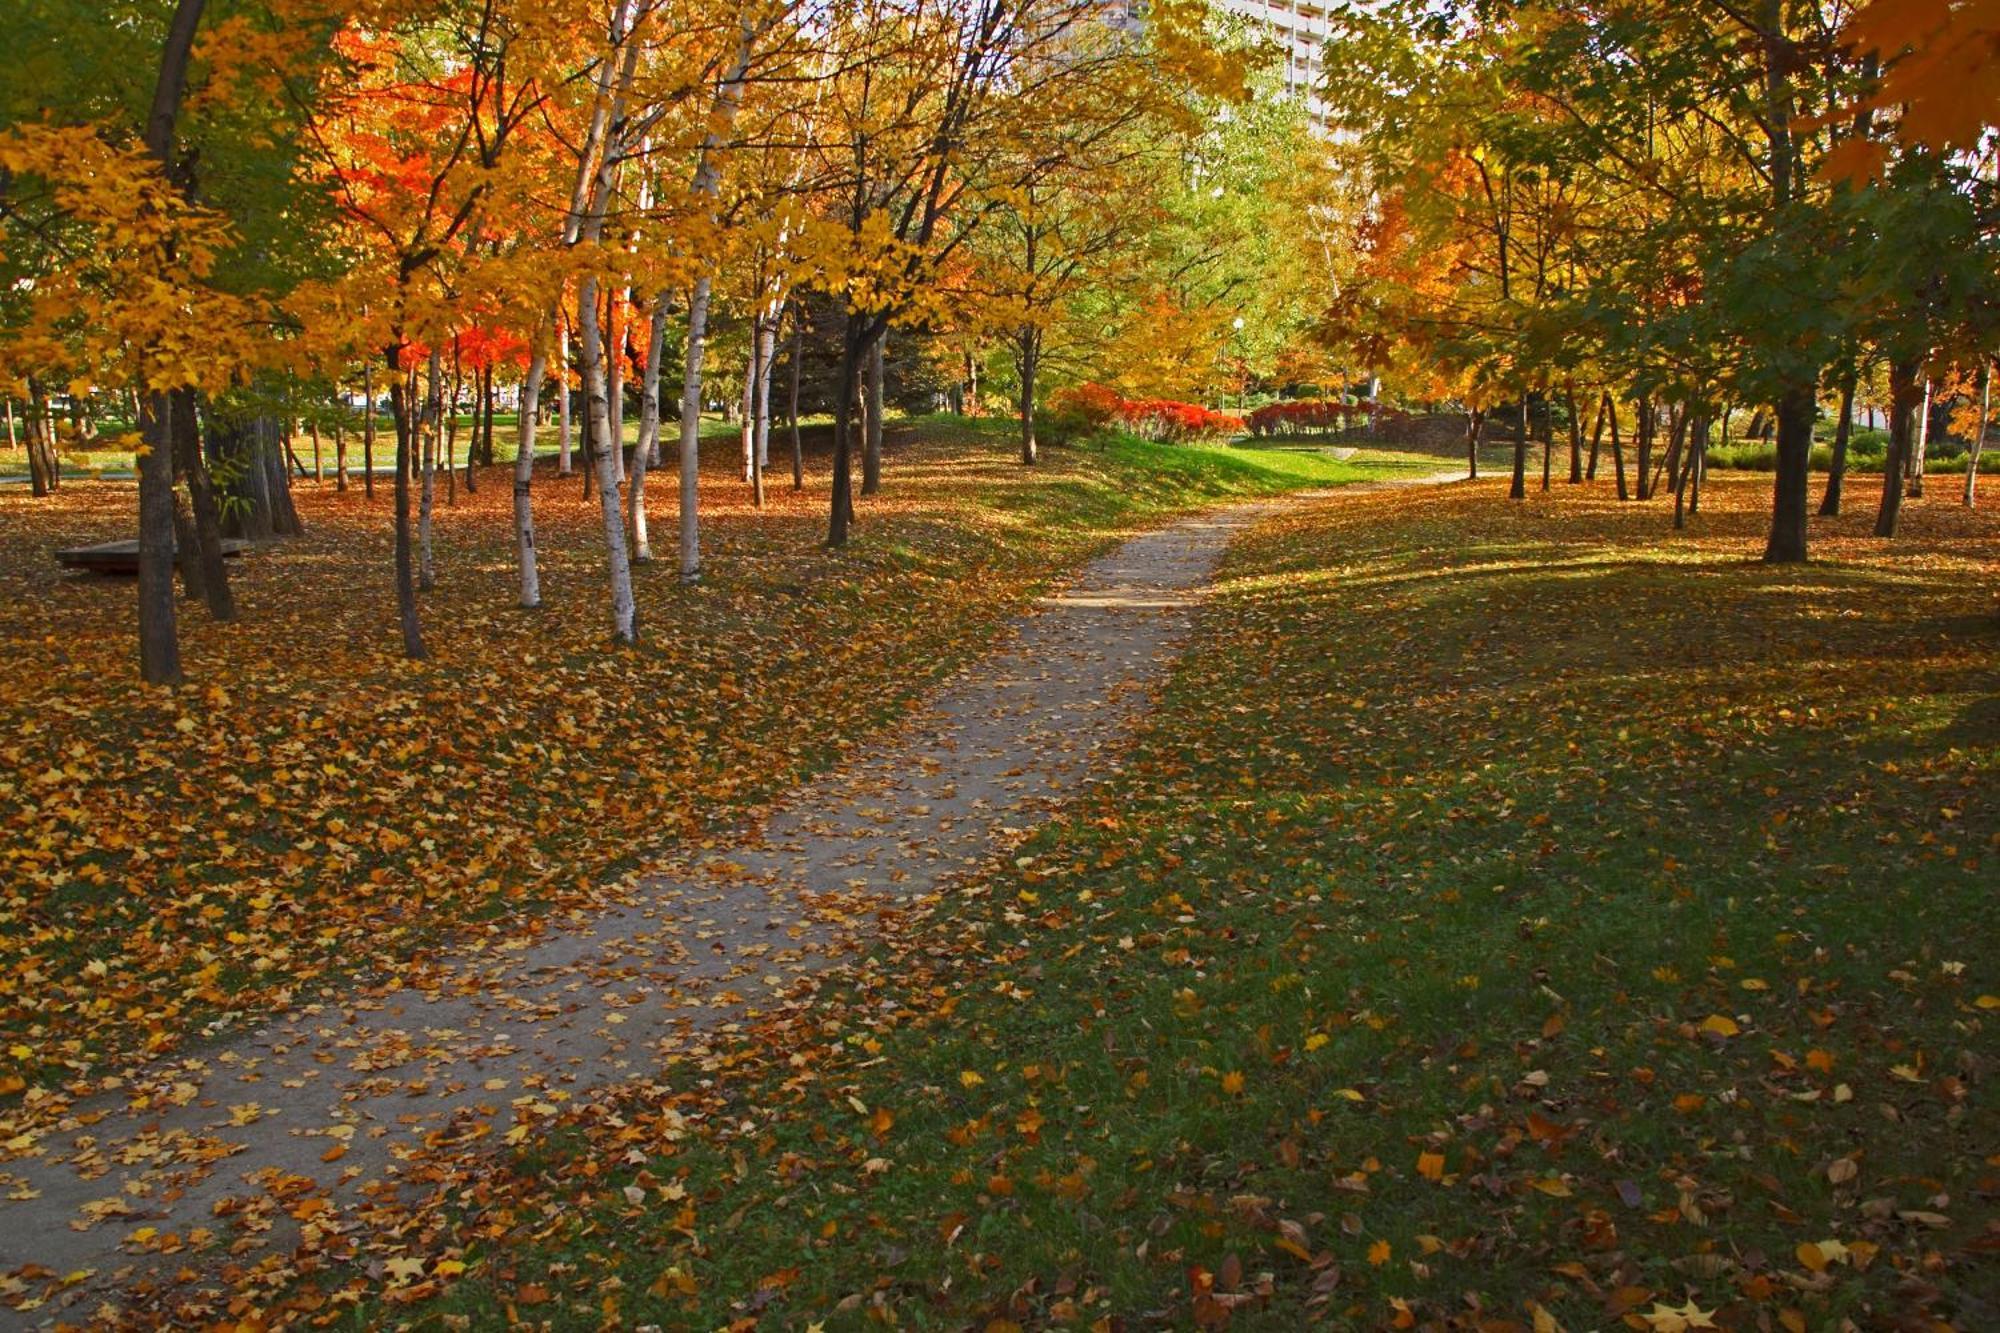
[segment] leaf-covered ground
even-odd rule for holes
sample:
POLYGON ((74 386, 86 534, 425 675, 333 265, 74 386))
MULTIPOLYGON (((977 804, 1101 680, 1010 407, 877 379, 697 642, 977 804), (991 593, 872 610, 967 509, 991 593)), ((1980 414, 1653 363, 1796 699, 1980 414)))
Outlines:
POLYGON ((1817 522, 1812 566, 1758 566, 1767 486, 1717 477, 1689 534, 1669 535, 1659 506, 1619 506, 1599 488, 1507 505, 1498 484, 1339 497, 1267 523, 1238 546, 1191 650, 1119 775, 980 882, 899 926, 875 954, 745 1042, 647 1079, 459 1187, 399 1266, 330 1272, 281 1298, 280 1316, 483 1327, 504 1322, 714 1328, 1325 1327, 1779 1329, 1994 1327, 2000 1144, 1990 1091, 2000 1006, 2000 631, 1994 604, 2000 516, 1935 499, 1915 507, 1893 545, 1866 538, 1867 515, 1817 522))
POLYGON ((1422 459, 1351 465, 1320 457, 1118 443, 1054 452, 1033 472, 1012 463, 1005 437, 939 421, 898 435, 883 496, 863 502, 859 537, 842 553, 823 550, 824 459, 798 496, 777 476, 766 512, 755 513, 723 447, 705 484, 706 580, 687 588, 674 575, 671 479, 653 489, 659 562, 637 576, 643 646, 610 648, 598 511, 574 479, 537 481, 544 610, 515 608, 507 473, 497 469, 438 511, 436 590, 422 597, 431 661, 403 661, 393 621, 388 494, 297 485, 307 536, 231 563, 242 623, 222 627, 183 603, 187 687, 169 693, 136 684, 129 582, 61 574, 52 549, 130 533, 130 486, 74 483, 52 499, 0 495, 0 989, 0 1141, 27 1115, 47 1116, 125 1060, 186 1048, 212 1022, 282 1007, 333 981, 393 985, 443 942, 529 928, 555 909, 587 909, 609 873, 663 841, 714 828, 820 766, 985 643, 1037 587, 1133 522, 1218 499, 1426 466, 1422 459))

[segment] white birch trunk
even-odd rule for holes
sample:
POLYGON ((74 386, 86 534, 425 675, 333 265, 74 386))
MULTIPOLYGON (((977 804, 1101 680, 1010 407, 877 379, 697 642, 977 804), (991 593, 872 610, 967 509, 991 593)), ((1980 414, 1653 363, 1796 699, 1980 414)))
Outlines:
POLYGON ((667 310, 666 292, 662 291, 656 298, 650 328, 647 362, 642 384, 642 404, 639 436, 633 457, 628 498, 628 518, 634 546, 634 559, 642 564, 652 560, 645 502, 645 483, 652 460, 656 457, 660 430, 659 363, 663 352, 667 310))
POLYGON ((757 331, 759 372, 757 380, 755 412, 755 446, 759 469, 768 471, 769 465, 770 427, 770 390, 771 372, 774 361, 779 314, 773 311, 762 323, 757 331))
POLYGON ((1907 496, 1915 498, 1923 496, 1927 459, 1928 430, 1931 413, 1933 383, 1926 378, 1922 406, 1918 417, 1914 443, 1909 462, 1909 476, 1907 496))
POLYGON ((693 582, 700 578, 700 552, 698 522, 699 442, 702 370, 712 279, 705 274, 697 277, 690 301, 680 420, 680 479, 679 517, 680 576, 684 582, 693 582))
POLYGON ((558 358, 557 371, 559 444, 558 477, 568 477, 572 471, 572 411, 568 380, 570 361, 569 325, 566 316, 561 322, 558 340, 558 358))
POLYGON ((627 478, 623 451, 625 306, 622 300, 615 298, 609 304, 606 327, 601 331, 606 338, 607 390, 610 434, 606 437, 609 441, 614 474, 621 483, 627 478))
MULTIPOLYGON (((701 374, 712 283, 709 273, 698 275, 690 301, 688 334, 681 409, 680 468, 680 574, 683 581, 692 582, 700 578, 700 552, 698 517, 701 374)), ((714 157, 736 116, 757 30, 747 19, 742 26, 738 49, 730 67, 718 86, 711 129, 705 139, 693 182, 693 193, 713 199, 719 191, 720 171, 714 157)))
POLYGON ((595 299, 597 283, 595 277, 586 277, 582 283, 584 298, 581 309, 583 373, 588 428, 594 437, 612 446, 599 450, 595 462, 607 549, 607 569, 610 588, 614 637, 624 643, 636 642, 636 612, 622 510, 622 491, 615 464, 616 447, 611 443, 607 372, 604 343, 595 299))
POLYGON ((754 332, 749 342, 744 375, 740 429, 744 482, 752 482, 755 462, 754 437, 754 398, 757 373, 757 339, 754 332))
POLYGON ((428 366, 428 388, 423 416, 426 422, 423 438, 419 523, 420 558, 419 563, 419 589, 429 592, 434 586, 433 544, 432 540, 436 455, 444 437, 441 402, 441 358, 434 348, 428 366))
POLYGON ((1977 428, 1970 443, 1963 492, 1963 504, 1967 507, 1976 507, 1976 481, 1990 416, 1992 369, 1992 361, 1983 361, 1979 377, 1980 403, 1977 428))
POLYGON ((541 384, 546 371, 547 357, 543 330, 539 329, 520 397, 518 451, 515 471, 513 508, 520 584, 520 604, 525 610, 540 606, 537 556, 531 499, 531 489, 541 384))

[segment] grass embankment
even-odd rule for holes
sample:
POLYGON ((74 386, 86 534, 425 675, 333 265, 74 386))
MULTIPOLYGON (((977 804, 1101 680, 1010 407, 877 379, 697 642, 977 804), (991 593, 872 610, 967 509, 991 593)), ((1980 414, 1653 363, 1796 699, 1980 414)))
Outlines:
POLYGON ((671 478, 654 489, 656 562, 636 575, 643 645, 627 652, 609 646, 600 515, 573 479, 536 483, 544 608, 517 609, 507 471, 491 470, 437 513, 437 589, 421 597, 430 661, 403 661, 394 619, 388 493, 295 486, 308 534, 230 564, 241 623, 221 626, 185 602, 180 619, 188 686, 169 692, 139 686, 133 664, 132 583, 61 574, 51 550, 131 532, 130 485, 72 485, 50 500, 0 493, 0 891, 0 1104, 45 1115, 62 1104, 40 1088, 132 1056, 173 1050, 215 1016, 268 1012, 363 964, 384 985, 440 939, 526 928, 535 912, 595 902, 604 878, 656 843, 741 814, 831 759, 984 644, 1040 586, 1132 525, 1233 497, 1369 476, 1368 467, 1124 442, 1052 452, 1038 469, 1019 468, 993 433, 945 423, 894 433, 884 494, 861 502, 857 536, 843 552, 823 549, 824 458, 798 495, 776 476, 765 511, 755 512, 724 448, 705 479, 705 580, 686 587, 676 577, 671 478))
MULTIPOLYGON (((1669 535, 1658 506, 1616 505, 1605 486, 1507 505, 1500 484, 1354 497, 1283 516, 1241 542, 1164 699, 1118 778, 1036 836, 1010 864, 896 933, 847 981, 694 1068, 671 1069, 611 1109, 592 1108, 482 1184, 448 1261, 470 1267, 424 1314, 710 1328, 1214 1327, 1785 1328, 1994 1326, 1996 1125, 1989 1092, 2000 979, 1994 884, 2000 852, 2000 638, 1992 616, 1996 513, 1920 503, 1895 544, 1868 539, 1866 513, 1818 524, 1812 566, 1760 567, 1766 488, 1717 478, 1689 534, 1669 535)), ((397 1305, 439 1290, 434 1266, 376 1295, 397 1305)))

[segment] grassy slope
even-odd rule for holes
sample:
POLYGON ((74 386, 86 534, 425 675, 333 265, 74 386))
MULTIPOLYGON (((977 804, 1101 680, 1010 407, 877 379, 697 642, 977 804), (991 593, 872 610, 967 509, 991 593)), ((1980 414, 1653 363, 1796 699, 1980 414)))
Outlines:
POLYGON ((511 930, 550 907, 597 902, 604 878, 658 841, 736 816, 830 760, 982 645, 1037 588, 1132 525, 1236 496, 1365 477, 1366 467, 1122 442, 1052 453, 1043 467, 1025 472, 985 432, 942 422, 893 440, 885 494, 862 503, 857 537, 844 552, 823 549, 824 460, 799 495, 778 481, 765 512, 753 511, 723 449, 704 484, 705 581, 687 588, 674 577, 671 489, 655 488, 655 538, 664 560, 637 575, 643 645, 629 654, 607 649, 599 514, 573 481, 537 481, 544 609, 515 608, 507 474, 496 469, 438 513, 438 589, 423 598, 431 661, 402 661, 389 588, 388 494, 297 487, 308 534, 232 566, 242 624, 220 627, 189 606, 181 630, 190 686, 170 695, 138 686, 130 661, 130 583, 61 575, 50 549, 128 530, 132 489, 113 483, 71 486, 50 501, 0 492, 0 837, 0 1094, 92 1069, 108 1058, 174 1050, 193 1027, 226 1009, 256 1014, 367 960, 384 985, 437 937, 495 917, 511 930))
MULTIPOLYGON (((448 1252, 473 1267, 428 1313, 704 1327, 1242 1326, 1664 1327, 1640 1316, 1689 1301, 1727 1327, 1994 1326, 1995 1119, 1987 1091, 2000 984, 1993 877, 2000 858, 2000 647, 1990 604, 1996 515, 1923 504, 1895 547, 1867 540, 1865 513, 1818 525, 1818 561, 1801 569, 1756 566, 1766 488, 1716 479, 1690 536, 1669 537, 1659 509, 1561 497, 1507 506, 1497 485, 1355 498, 1271 522, 1236 550, 1197 640, 1118 780, 1035 837, 1011 864, 902 929, 837 997, 822 995, 692 1075, 679 1069, 524 1154, 448 1252)), ((386 1293, 396 1304, 436 1290, 422 1281, 386 1293)))

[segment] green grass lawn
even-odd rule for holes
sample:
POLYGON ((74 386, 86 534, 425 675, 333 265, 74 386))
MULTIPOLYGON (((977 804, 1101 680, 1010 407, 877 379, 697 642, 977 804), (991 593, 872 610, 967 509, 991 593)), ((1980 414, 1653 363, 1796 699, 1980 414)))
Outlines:
MULTIPOLYGON (((1814 566, 1758 567, 1764 488, 1717 480, 1693 534, 1668 540, 1660 509, 1560 497, 1509 507, 1496 485, 1358 497, 1267 523, 1235 549, 1193 645, 1115 782, 1071 808, 992 873, 901 925, 839 988, 569 1124, 466 1193, 450 1257, 470 1267, 423 1315, 477 1327, 504 1317, 704 1328, 1682 1328, 1695 1310, 1725 1328, 1995 1327, 1996 1124, 1989 1093, 2000 976, 1994 881, 2000 855, 2000 646, 1989 599, 1995 516, 1927 505, 1895 548, 1867 540, 1865 514, 1822 527, 1814 566)), ((438 1295, 428 1279, 377 1294, 395 1305, 438 1295)))

